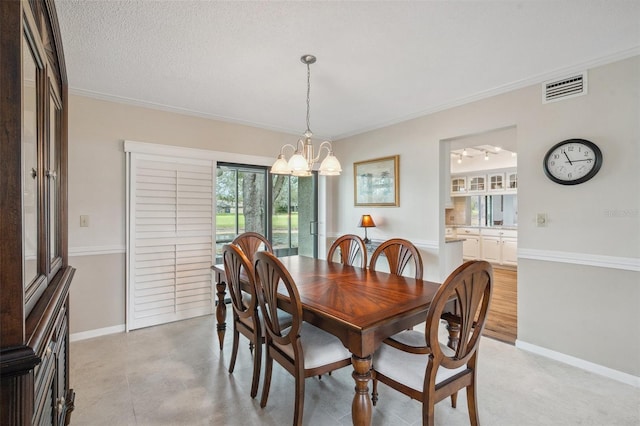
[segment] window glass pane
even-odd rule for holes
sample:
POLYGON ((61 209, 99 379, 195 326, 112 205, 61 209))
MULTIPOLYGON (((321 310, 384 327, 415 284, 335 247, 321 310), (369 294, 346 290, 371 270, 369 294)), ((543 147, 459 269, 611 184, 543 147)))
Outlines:
MULTIPOLYGON (((282 175, 276 175, 273 180, 273 203, 272 226, 272 243, 274 250, 279 249, 286 249, 291 247, 291 243, 290 222, 292 218, 290 206, 292 181, 295 179, 297 184, 297 177, 282 175)), ((297 230, 297 212, 295 218, 297 230)))
POLYGON ((256 232, 265 236, 265 217, 265 184, 266 176, 265 171, 240 170, 239 175, 240 182, 239 189, 239 203, 242 213, 240 220, 239 233, 244 232, 256 232))
POLYGON ((256 232, 264 235, 268 235, 266 231, 266 168, 228 165, 222 165, 217 168, 216 191, 216 258, 221 261, 222 248, 224 244, 228 244, 239 234, 245 232, 256 232))
POLYGON ((26 291, 30 283, 38 276, 38 245, 38 183, 36 174, 38 169, 37 128, 37 92, 36 88, 37 66, 31 53, 31 49, 26 39, 23 37, 23 98, 22 171, 23 221, 23 284, 26 291))
POLYGON ((47 180, 49 189, 49 231, 50 259, 53 260, 59 256, 58 243, 58 239, 59 231, 58 227, 59 205, 59 185, 57 148, 59 144, 60 130, 60 121, 61 114, 53 96, 50 100, 49 110, 50 129, 49 138, 49 168, 48 166, 49 175, 47 180))
POLYGON ((225 167, 224 168, 218 167, 217 171, 216 188, 216 257, 220 257, 222 253, 222 246, 229 243, 235 238, 238 227, 238 217, 237 170, 225 167))

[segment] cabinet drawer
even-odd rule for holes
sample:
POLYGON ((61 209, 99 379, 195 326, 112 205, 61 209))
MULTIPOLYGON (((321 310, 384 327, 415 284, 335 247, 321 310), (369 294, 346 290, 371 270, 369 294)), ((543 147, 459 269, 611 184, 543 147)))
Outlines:
POLYGON ((480 233, 479 229, 477 228, 457 228, 456 232, 458 237, 463 237, 466 235, 479 235, 480 233))
POLYGON ((481 233, 483 236, 500 237, 505 237, 516 238, 517 236, 517 230, 506 229, 484 228, 486 229, 482 229, 481 233))

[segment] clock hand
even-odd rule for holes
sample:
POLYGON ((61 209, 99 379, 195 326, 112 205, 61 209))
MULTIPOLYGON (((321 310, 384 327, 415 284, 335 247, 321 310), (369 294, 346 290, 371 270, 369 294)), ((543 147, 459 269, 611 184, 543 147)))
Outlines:
POLYGON ((585 161, 590 162, 594 160, 591 159, 583 159, 579 160, 573 160, 573 162, 578 162, 585 161))
POLYGON ((564 152, 563 150, 563 152, 569 163, 571 165, 573 164, 568 155, 565 150, 564 152))

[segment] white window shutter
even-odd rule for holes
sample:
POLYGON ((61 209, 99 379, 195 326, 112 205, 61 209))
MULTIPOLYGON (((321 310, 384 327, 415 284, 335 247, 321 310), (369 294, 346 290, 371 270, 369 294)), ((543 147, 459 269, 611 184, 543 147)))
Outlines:
POLYGON ((126 329, 130 330, 213 313, 215 302, 211 266, 214 260, 214 180, 215 163, 210 160, 204 160, 127 152, 127 310, 126 329))

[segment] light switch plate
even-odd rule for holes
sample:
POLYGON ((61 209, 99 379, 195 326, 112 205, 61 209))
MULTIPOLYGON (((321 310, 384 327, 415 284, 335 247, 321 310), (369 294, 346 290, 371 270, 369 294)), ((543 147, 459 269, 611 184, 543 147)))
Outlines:
POLYGON ((548 218, 546 213, 537 213, 536 222, 536 226, 539 227, 546 227, 548 222, 548 218))
POLYGON ((81 215, 80 218, 80 227, 89 227, 89 216, 87 215, 81 215))

